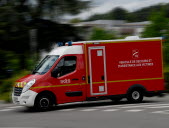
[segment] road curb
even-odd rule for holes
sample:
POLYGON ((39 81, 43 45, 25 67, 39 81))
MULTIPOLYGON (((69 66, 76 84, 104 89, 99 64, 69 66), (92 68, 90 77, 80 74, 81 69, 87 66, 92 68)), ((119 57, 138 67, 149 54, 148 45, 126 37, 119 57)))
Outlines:
POLYGON ((0 99, 0 104, 5 104, 5 101, 1 100, 0 99))
POLYGON ((9 103, 4 101, 5 100, 0 100, 0 107, 12 106, 15 105, 10 102, 9 103))

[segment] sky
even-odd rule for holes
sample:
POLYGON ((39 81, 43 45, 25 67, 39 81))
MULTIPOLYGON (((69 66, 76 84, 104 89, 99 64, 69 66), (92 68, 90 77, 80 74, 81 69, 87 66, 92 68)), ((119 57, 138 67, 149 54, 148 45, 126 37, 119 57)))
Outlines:
POLYGON ((134 11, 144 7, 146 7, 157 4, 162 3, 169 3, 169 0, 89 0, 92 2, 91 7, 89 10, 85 10, 85 11, 77 15, 72 17, 71 15, 70 18, 78 18, 85 19, 93 15, 94 14, 101 14, 109 11, 116 7, 121 7, 127 9, 129 11, 134 11))

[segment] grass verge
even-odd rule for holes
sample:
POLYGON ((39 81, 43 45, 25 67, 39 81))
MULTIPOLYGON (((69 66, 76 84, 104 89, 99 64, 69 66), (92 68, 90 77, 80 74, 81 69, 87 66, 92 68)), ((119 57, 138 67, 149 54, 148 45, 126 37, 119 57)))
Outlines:
POLYGON ((26 71, 24 70, 14 75, 13 76, 13 77, 7 79, 1 80, 0 81, 0 100, 2 100, 6 102, 11 102, 11 95, 13 87, 14 84, 16 80, 26 75, 27 74, 29 74, 29 71, 26 71))

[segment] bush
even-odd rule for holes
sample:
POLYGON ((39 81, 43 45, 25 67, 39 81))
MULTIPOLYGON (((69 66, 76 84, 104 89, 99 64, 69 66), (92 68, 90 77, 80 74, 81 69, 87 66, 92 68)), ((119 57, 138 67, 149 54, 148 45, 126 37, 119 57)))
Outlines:
POLYGON ((15 81, 23 76, 24 76, 30 72, 28 71, 21 71, 21 72, 17 74, 11 78, 3 80, 0 81, 0 100, 3 100, 7 102, 11 102, 11 95, 13 87, 13 86, 15 83, 15 81))
POLYGON ((107 31, 101 28, 94 28, 89 39, 92 40, 111 40, 116 38, 114 33, 110 31, 107 31))
POLYGON ((14 72, 16 72, 20 70, 19 67, 19 62, 18 55, 10 51, 8 51, 0 50, 0 68, 1 66, 0 73, 0 79, 3 79, 11 77, 14 72))

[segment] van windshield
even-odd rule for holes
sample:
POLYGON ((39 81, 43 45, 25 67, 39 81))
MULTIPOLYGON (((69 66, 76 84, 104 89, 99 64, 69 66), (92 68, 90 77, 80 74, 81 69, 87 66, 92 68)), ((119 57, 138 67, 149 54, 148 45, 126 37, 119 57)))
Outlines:
POLYGON ((49 71, 49 70, 53 65, 59 57, 59 55, 47 55, 35 68, 32 73, 33 74, 40 74, 40 75, 44 74, 49 71))

